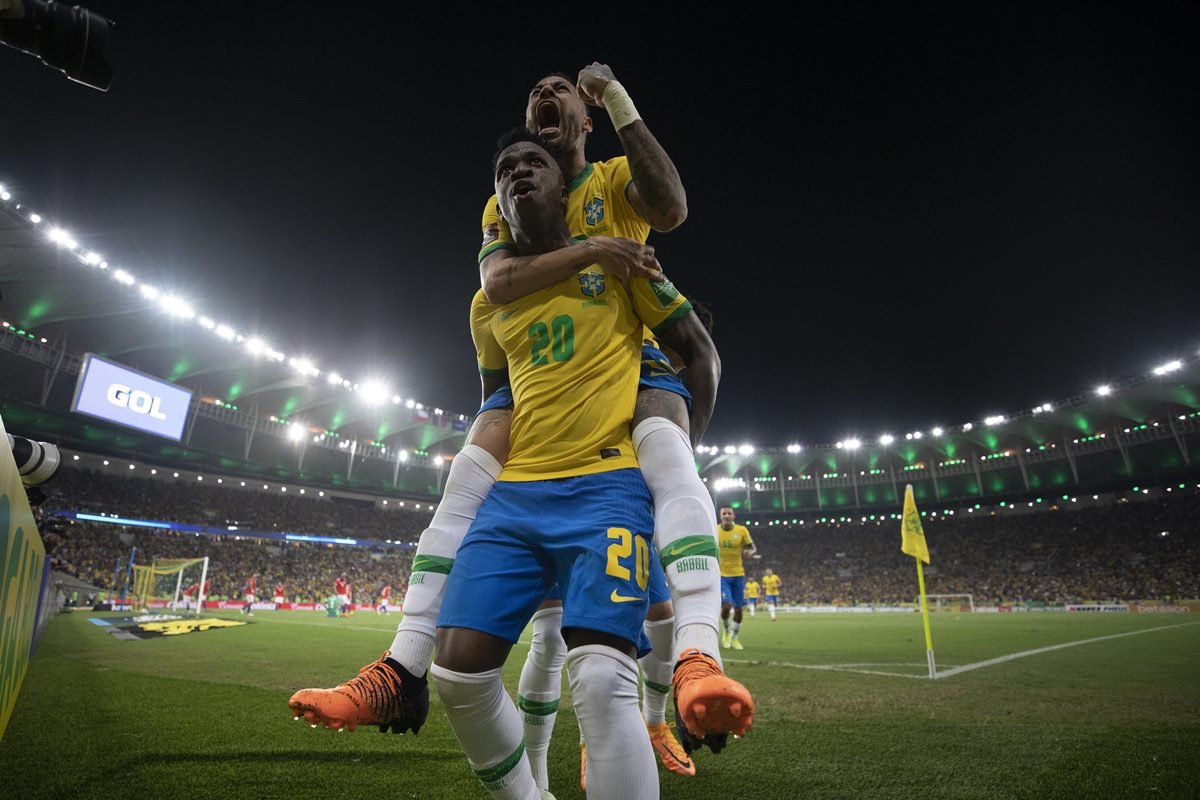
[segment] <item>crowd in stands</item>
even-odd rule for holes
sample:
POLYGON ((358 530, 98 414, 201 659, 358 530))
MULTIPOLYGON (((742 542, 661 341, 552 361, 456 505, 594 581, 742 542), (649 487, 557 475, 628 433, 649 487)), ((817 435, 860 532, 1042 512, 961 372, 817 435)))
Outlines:
MULTIPOLYGON (((924 569, 927 592, 934 594, 971 594, 976 605, 1009 602, 1071 603, 1200 598, 1200 494, 1181 494, 1168 499, 1116 503, 1078 510, 1053 507, 1024 512, 1004 509, 924 518, 923 525, 932 563, 924 569)), ((747 561, 748 575, 770 567, 783 578, 782 600, 808 604, 912 603, 917 594, 914 560, 900 552, 899 521, 751 527, 761 558, 747 561)))
MULTIPOLYGON (((1163 500, 1125 501, 1075 510, 1069 504, 1016 511, 1001 509, 923 518, 932 563, 924 570, 930 594, 972 594, 976 605, 1006 602, 1090 602, 1200 598, 1200 494, 1183 492, 1163 500)), ((355 588, 356 601, 371 602, 385 584, 392 584, 394 597, 402 597, 414 548, 369 548, 281 542, 228 535, 210 536, 77 522, 47 536, 57 566, 103 589, 111 584, 115 564, 137 546, 139 564, 166 557, 210 556, 211 596, 242 598, 247 577, 258 573, 258 596, 270 599, 276 582, 285 584, 287 600, 320 601, 330 594, 335 578, 344 575, 355 588)), ((415 542, 432 512, 393 511, 314 498, 65 469, 54 481, 45 508, 220 526, 235 522, 241 528, 415 542)), ((747 560, 747 574, 758 576, 769 566, 782 578, 781 601, 815 605, 912 602, 916 594, 913 559, 900 553, 899 521, 769 526, 748 521, 761 558, 747 560)))
POLYGON ((422 511, 410 510, 415 504, 394 510, 375 507, 370 502, 316 497, 314 491, 300 496, 295 489, 290 493, 261 489, 263 483, 246 481, 252 488, 229 487, 171 478, 155 478, 78 469, 64 469, 44 488, 48 496, 44 507, 79 512, 112 514, 123 517, 224 527, 233 523, 243 529, 415 542, 433 514, 428 503, 421 502, 422 511))

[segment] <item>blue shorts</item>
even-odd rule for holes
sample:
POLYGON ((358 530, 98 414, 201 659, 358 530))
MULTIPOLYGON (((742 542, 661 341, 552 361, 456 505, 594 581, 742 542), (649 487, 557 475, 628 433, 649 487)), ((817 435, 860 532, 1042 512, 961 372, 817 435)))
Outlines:
POLYGON ((758 597, 747 597, 746 600, 746 604, 756 607, 758 603, 758 597))
POLYGON ((643 641, 641 632, 648 606, 653 544, 652 500, 638 469, 624 469, 596 474, 546 481, 497 482, 488 494, 458 551, 446 585, 438 627, 468 627, 515 643, 534 612, 548 596, 556 581, 561 585, 564 608, 563 628, 583 628, 609 633, 636 645, 643 641))
POLYGON ((644 343, 642 349, 642 357, 639 384, 639 391, 646 389, 659 389, 671 392, 679 395, 684 399, 690 415, 692 407, 692 396, 679 378, 666 355, 659 348, 644 343))
POLYGON ((741 608, 744 604, 745 575, 734 577, 720 577, 722 604, 728 604, 735 608, 741 608))
MULTIPOLYGON (((658 557, 656 548, 652 545, 648 594, 650 606, 671 600, 664 572, 658 557)), ((554 600, 563 601, 563 596, 560 584, 555 584, 546 598, 547 601, 554 600)))
POLYGON ((772 595, 768 594, 765 598, 766 602, 771 605, 777 606, 779 595, 772 595))
MULTIPOLYGON (((692 397, 676 373, 665 354, 659 348, 643 343, 639 390, 648 389, 660 389, 680 395, 684 399, 690 414, 692 406, 692 397)), ((477 415, 489 410, 509 408, 515 405, 510 385, 506 383, 491 394, 480 407, 477 415)))

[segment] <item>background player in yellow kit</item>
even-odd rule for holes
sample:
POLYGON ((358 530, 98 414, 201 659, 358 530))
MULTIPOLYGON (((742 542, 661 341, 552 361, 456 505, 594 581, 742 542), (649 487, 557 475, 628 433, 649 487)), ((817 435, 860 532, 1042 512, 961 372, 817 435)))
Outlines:
POLYGON ((739 637, 744 605, 745 575, 743 558, 755 555, 756 548, 748 530, 745 526, 735 524, 735 516, 732 507, 726 506, 720 509, 720 523, 716 532, 719 546, 722 602, 721 614, 723 630, 721 646, 738 650, 744 649, 739 637), (733 620, 729 619, 732 610, 733 620))
POLYGON ((754 618, 760 593, 760 585, 754 577, 749 576, 745 585, 745 601, 750 610, 750 616, 754 618))
POLYGON ((782 582, 778 575, 775 575, 771 569, 767 568, 763 577, 763 586, 765 593, 765 599, 770 616, 772 622, 776 620, 776 611, 779 599, 779 590, 782 582))

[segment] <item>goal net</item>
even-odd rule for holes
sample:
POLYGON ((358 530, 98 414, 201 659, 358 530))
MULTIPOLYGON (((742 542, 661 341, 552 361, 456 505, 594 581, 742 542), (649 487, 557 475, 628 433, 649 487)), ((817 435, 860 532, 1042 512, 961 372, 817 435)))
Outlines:
POLYGON ((152 601, 165 602, 167 609, 190 610, 199 615, 202 608, 209 561, 208 557, 190 559, 159 559, 148 565, 133 565, 134 581, 133 599, 135 608, 146 609, 152 601))
MULTIPOLYGON (((930 611, 971 612, 975 610, 972 594, 926 594, 930 611)), ((919 604, 919 597, 916 602, 919 604)))

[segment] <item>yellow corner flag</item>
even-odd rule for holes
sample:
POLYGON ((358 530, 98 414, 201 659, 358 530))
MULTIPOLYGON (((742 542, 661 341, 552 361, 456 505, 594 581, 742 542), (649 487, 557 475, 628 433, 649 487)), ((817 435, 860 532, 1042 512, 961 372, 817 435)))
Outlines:
POLYGON ((906 488, 902 519, 902 552, 913 557, 916 563, 919 589, 920 609, 922 614, 927 654, 928 678, 937 679, 936 665, 929 622, 925 587, 922 568, 922 561, 927 564, 931 563, 921 521, 916 506, 911 483, 906 488))
POLYGON ((930 564, 930 558, 920 518, 915 502, 911 483, 906 488, 903 511, 902 528, 902 552, 919 559, 926 564, 930 564))

